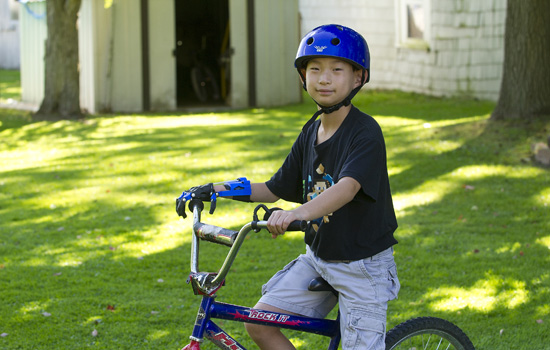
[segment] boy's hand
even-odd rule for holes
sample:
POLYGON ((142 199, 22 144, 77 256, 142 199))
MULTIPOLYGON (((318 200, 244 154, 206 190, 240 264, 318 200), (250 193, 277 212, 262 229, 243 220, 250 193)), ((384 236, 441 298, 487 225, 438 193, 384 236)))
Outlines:
POLYGON ((210 201, 212 194, 215 193, 213 183, 210 183, 206 184, 190 188, 187 192, 191 193, 192 198, 194 198, 205 201, 210 201))
POLYGON ((275 238, 279 235, 283 235, 288 228, 289 224, 297 220, 303 220, 299 217, 292 211, 277 210, 272 212, 267 222, 267 227, 273 238, 275 238))
MULTIPOLYGON (((204 201, 211 201, 213 192, 215 193, 213 184, 209 183, 204 185, 193 187, 186 191, 184 191, 180 197, 176 199, 176 211, 179 216, 186 218, 185 207, 187 201, 195 198, 204 201)), ((215 208, 215 202, 212 202, 211 207, 210 213, 212 214, 215 208)))

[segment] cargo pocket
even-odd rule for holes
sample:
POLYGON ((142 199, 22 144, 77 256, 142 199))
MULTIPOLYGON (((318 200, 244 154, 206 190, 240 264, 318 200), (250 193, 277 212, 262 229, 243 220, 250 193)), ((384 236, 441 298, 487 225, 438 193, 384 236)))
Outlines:
POLYGON ((362 350, 381 350, 385 349, 385 331, 386 327, 384 315, 379 315, 370 311, 360 310, 352 310, 349 315, 347 323, 342 340, 343 350, 361 349, 362 350))
POLYGON ((388 288, 389 300, 397 299, 400 288, 400 283, 397 274, 397 269, 395 264, 394 264, 389 267, 388 272, 388 277, 389 283, 388 288))
POLYGON ((269 291, 277 282, 281 280, 290 269, 298 260, 300 258, 297 258, 292 261, 285 266, 282 270, 280 270, 276 273, 272 277, 269 281, 262 286, 262 295, 265 295, 267 291, 269 291))

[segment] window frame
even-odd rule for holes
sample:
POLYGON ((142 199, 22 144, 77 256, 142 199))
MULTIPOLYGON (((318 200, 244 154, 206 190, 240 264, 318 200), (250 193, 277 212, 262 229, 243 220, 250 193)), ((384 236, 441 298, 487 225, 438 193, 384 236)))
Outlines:
POLYGON ((395 0, 395 12, 396 34, 396 45, 397 47, 430 51, 431 31, 431 0, 395 0), (421 5, 424 13, 424 25, 423 38, 410 38, 408 35, 408 30, 409 26, 407 9, 411 5, 421 5))

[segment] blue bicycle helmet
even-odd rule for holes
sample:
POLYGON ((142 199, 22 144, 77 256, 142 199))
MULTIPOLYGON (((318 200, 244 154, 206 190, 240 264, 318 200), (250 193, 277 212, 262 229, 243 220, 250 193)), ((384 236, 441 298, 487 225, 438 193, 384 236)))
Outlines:
MULTIPOLYGON (((358 33, 352 29, 344 26, 333 24, 316 27, 311 31, 302 39, 298 49, 295 61, 295 67, 300 71, 304 66, 308 60, 316 56, 327 57, 336 57, 348 62, 358 69, 363 69, 370 73, 370 55, 366 40, 358 33)), ((367 78, 367 83, 370 77, 370 74, 367 78)))
POLYGON ((320 108, 304 126, 302 130, 306 130, 316 119, 320 115, 324 113, 331 113, 341 108, 341 107, 350 105, 353 98, 366 82, 370 81, 370 54, 366 40, 358 33, 352 29, 341 25, 331 24, 317 27, 304 36, 300 43, 295 60, 295 66, 303 82, 303 87, 306 91, 306 79, 301 70, 304 68, 308 61, 314 57, 336 57, 349 63, 357 69, 361 69, 363 77, 361 85, 352 90, 348 96, 342 101, 332 106, 324 106, 315 101, 320 108), (365 71, 367 76, 365 81, 365 71))

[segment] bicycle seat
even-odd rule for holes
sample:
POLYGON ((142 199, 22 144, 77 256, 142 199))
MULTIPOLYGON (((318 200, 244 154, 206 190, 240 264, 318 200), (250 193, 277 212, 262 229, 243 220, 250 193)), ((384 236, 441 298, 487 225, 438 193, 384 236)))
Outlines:
POLYGON ((333 293, 334 295, 338 295, 338 292, 325 280, 321 277, 317 277, 317 278, 311 280, 308 286, 308 290, 311 291, 329 291, 333 293))

